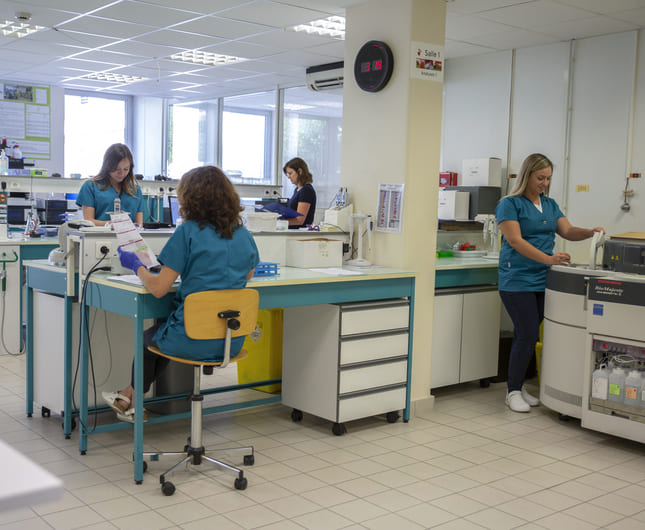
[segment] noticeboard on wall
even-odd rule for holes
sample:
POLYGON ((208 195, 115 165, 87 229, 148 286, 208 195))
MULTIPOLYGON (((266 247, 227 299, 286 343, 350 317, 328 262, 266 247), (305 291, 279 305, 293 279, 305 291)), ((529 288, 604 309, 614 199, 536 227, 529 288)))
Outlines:
POLYGON ((24 158, 46 160, 51 159, 51 124, 50 101, 50 88, 0 81, 0 139, 6 138, 8 146, 19 145, 24 158))

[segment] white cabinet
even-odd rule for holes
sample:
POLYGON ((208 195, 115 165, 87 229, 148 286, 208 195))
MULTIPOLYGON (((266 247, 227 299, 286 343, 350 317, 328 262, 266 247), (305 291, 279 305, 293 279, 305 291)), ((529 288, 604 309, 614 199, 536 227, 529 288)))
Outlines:
POLYGON ((334 422, 333 431, 336 435, 345 432, 344 422, 383 413, 388 413, 388 421, 396 421, 399 410, 404 409, 406 402, 409 336, 409 304, 407 298, 369 302, 318 305, 284 308, 284 319, 282 383, 282 404, 293 408, 292 419, 299 421, 306 412, 334 422))
POLYGON ((499 340, 500 316, 500 300, 496 287, 475 287, 468 289, 440 289, 435 292, 432 349, 431 378, 431 388, 435 388, 479 379, 481 380, 497 375, 499 340))

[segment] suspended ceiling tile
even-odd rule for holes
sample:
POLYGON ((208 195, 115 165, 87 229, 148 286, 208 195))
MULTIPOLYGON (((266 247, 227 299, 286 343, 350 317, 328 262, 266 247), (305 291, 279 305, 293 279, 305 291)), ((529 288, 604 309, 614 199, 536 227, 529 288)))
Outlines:
POLYGON ((77 13, 87 13, 106 5, 114 3, 115 0, 56 0, 54 3, 53 0, 26 0, 22 5, 26 8, 21 10, 29 11, 32 6, 53 7, 62 10, 77 13))
POLYGON ((116 22, 113 20, 91 16, 85 16, 60 26, 59 29, 92 35, 107 36, 120 39, 131 38, 158 29, 151 25, 147 25, 124 22, 116 22))
POLYGON ((237 7, 221 12, 220 16, 236 20, 281 28, 288 26, 305 23, 322 18, 326 18, 328 15, 321 11, 292 6, 277 2, 265 0, 262 0, 251 3, 243 4, 237 7))
POLYGON ((641 8, 612 14, 612 17, 625 21, 632 22, 639 25, 639 27, 645 26, 645 7, 641 8))
POLYGON ((270 46, 286 50, 297 50, 313 46, 317 46, 329 43, 335 39, 327 37, 299 32, 287 31, 283 29, 275 29, 264 33, 247 37, 244 41, 262 45, 270 46))
POLYGON ((226 55, 243 58, 255 59, 270 56, 282 52, 282 49, 248 43, 249 42, 231 41, 227 41, 213 45, 201 48, 202 51, 226 55))
POLYGON ((160 30, 136 38, 137 41, 154 44, 162 45, 190 50, 202 48, 220 42, 224 42, 224 39, 181 31, 173 30, 160 30))
POLYGON ((115 42, 120 39, 114 37, 91 35, 70 31, 61 28, 54 30, 48 30, 40 31, 20 40, 32 40, 47 43, 55 43, 68 44, 74 46, 79 46, 91 49, 115 42))
POLYGON ((119 53, 112 51, 107 48, 101 48, 79 53, 73 56, 76 58, 93 61, 124 65, 133 63, 134 62, 139 62, 142 60, 141 56, 137 56, 123 53, 119 53))
POLYGON ((478 15, 483 18, 500 23, 531 30, 537 26, 544 26, 561 21, 573 20, 588 17, 590 12, 578 8, 557 3, 551 0, 533 0, 535 1, 510 6, 503 9, 497 9, 484 12, 478 15))
POLYGON ((535 31, 529 31, 521 29, 511 29, 513 30, 486 35, 481 35, 473 39, 472 43, 477 45, 500 50, 506 50, 516 48, 521 48, 551 43, 553 42, 553 35, 549 35, 535 31), (521 45, 516 44, 521 42, 521 45))
POLYGON ((535 27, 536 30, 556 36, 563 40, 568 40, 574 38, 582 38, 605 34, 621 32, 636 29, 637 25, 626 21, 611 19, 607 17, 594 16, 580 20, 559 22, 543 27, 535 27))
POLYGON ((605 14, 611 14, 633 9, 642 8, 645 4, 644 0, 563 0, 559 0, 560 3, 588 10, 596 13, 605 14))
POLYGON ((0 19, 15 20, 16 13, 25 11, 31 13, 31 19, 28 23, 49 28, 70 20, 78 16, 77 14, 44 8, 37 8, 33 9, 23 5, 14 4, 13 6, 7 3, 0 3, 0 19))
POLYGON ((326 56, 309 53, 305 51, 289 51, 271 57, 266 61, 272 63, 285 64, 306 67, 334 62, 336 58, 331 56, 326 56))
POLYGON ((476 15, 456 15, 446 22, 446 35, 450 35, 450 40, 457 40, 461 41, 472 42, 473 38, 482 35, 506 32, 515 28, 511 26, 483 19, 476 15))
POLYGON ((528 2, 533 0, 455 0, 447 2, 447 13, 454 14, 452 13, 470 14, 482 12, 528 2))
POLYGON ((312 53, 336 57, 338 62, 344 60, 345 40, 334 40, 325 44, 314 46, 307 47, 307 51, 312 53))
POLYGON ((123 40, 105 47, 101 49, 106 51, 129 54, 135 56, 141 57, 158 58, 166 57, 184 51, 184 49, 175 47, 158 45, 146 43, 135 40, 123 40))
POLYGON ((14 50, 27 53, 38 54, 45 57, 45 61, 49 57, 65 57, 72 54, 81 52, 90 48, 77 45, 72 45, 57 43, 46 43, 33 40, 26 38, 22 39, 11 39, 7 44, 2 47, 3 54, 14 50))
POLYGON ((237 21, 219 17, 212 16, 208 16, 174 26, 173 29, 181 31, 185 31, 199 34, 227 39, 234 39, 243 38, 247 36, 265 32, 270 30, 271 28, 261 25, 237 21))
POLYGON ((445 54, 446 58, 451 58, 483 54, 498 51, 494 48, 459 41, 446 39, 445 46, 445 54))
POLYGON ((94 16, 114 20, 141 24, 158 27, 165 27, 187 21, 196 17, 195 13, 159 6, 155 6, 137 2, 129 2, 115 4, 104 8, 93 13, 94 16))
POLYGON ((143 0, 147 3, 165 7, 170 7, 195 12, 201 14, 212 14, 234 6, 239 4, 241 0, 182 0, 179 2, 176 0, 143 0))

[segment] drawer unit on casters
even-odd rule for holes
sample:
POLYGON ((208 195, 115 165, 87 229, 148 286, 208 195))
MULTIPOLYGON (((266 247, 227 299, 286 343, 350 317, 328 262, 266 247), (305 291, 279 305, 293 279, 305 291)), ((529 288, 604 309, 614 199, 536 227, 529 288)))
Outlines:
POLYGON ((406 298, 377 301, 293 307, 284 309, 282 404, 293 408, 291 416, 293 421, 300 421, 304 412, 332 421, 332 432, 338 436, 346 432, 344 422, 385 413, 389 422, 397 421, 400 410, 405 409, 407 382, 409 318, 409 304, 406 298))

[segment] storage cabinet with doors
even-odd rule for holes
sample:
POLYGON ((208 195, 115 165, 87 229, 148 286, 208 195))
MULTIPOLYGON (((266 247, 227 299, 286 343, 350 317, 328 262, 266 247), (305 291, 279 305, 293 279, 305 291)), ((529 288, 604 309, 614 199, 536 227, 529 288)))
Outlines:
POLYGON ((431 375, 431 388, 435 388, 479 379, 483 387, 488 385, 488 378, 497 375, 500 322, 500 299, 496 286, 480 286, 478 287, 437 289, 435 293, 433 327, 431 375))
POLYGON ((282 388, 282 404, 293 408, 292 419, 298 422, 306 412, 333 422, 332 430, 337 436, 346 432, 344 422, 385 413, 389 422, 395 422, 405 405, 408 379, 410 306, 407 299, 391 299, 368 302, 329 304, 284 308, 282 388))

